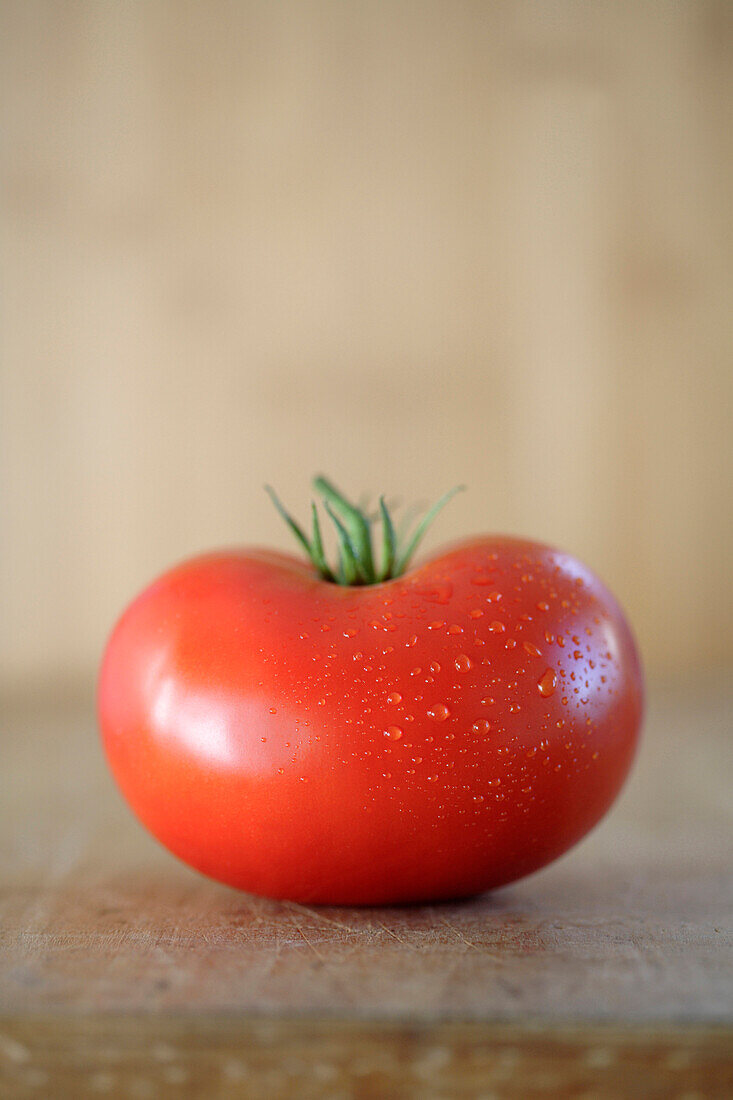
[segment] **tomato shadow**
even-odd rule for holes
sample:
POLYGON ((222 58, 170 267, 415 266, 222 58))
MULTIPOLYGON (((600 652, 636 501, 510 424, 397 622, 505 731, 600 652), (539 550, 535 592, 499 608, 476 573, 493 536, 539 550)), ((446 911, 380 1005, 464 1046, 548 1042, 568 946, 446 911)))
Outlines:
POLYGON ((353 929, 370 927, 380 920, 414 925, 454 918, 459 913, 477 918, 481 915, 494 916, 511 906, 512 887, 476 895, 406 903, 363 905, 325 905, 281 899, 273 899, 238 890, 217 882, 175 863, 159 867, 130 867, 100 876, 88 884, 80 903, 88 914, 93 912, 98 928, 111 931, 143 924, 149 926, 184 925, 191 929, 240 927, 244 925, 308 920, 326 924, 334 922, 353 929))
MULTIPOLYGON (((628 867, 556 866, 514 883, 481 894, 407 903, 364 905, 327 905, 267 898, 222 885, 170 860, 158 867, 130 867, 95 878, 79 898, 79 909, 94 914, 99 928, 111 931, 143 924, 149 927, 184 926, 190 930, 233 929, 305 922, 357 931, 372 929, 384 921, 386 925, 427 929, 446 922, 464 925, 534 925, 548 921, 607 920, 610 913, 636 919, 653 914, 657 920, 684 911, 701 916, 725 880, 715 860, 670 866, 666 862, 628 867)), ((73 923, 68 897, 64 916, 73 923)))

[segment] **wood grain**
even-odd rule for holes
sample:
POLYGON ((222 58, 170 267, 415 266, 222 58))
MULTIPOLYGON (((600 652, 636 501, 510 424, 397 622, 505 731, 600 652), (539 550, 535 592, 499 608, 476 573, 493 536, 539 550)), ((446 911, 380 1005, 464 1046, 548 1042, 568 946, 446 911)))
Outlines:
POLYGON ((51 1080, 55 1095, 194 1096, 460 1097, 484 1093, 501 1098, 548 1094, 575 1096, 726 1096, 733 1070, 733 805, 730 798, 730 691, 713 683, 697 696, 668 690, 653 692, 645 740, 633 778, 611 817, 571 855, 526 881, 472 901, 392 909, 316 909, 243 895, 197 876, 160 849, 130 818, 104 769, 88 703, 19 699, 6 709, 0 849, 0 1055, 6 1096, 40 1095, 51 1080))
POLYGON ((45 1096, 83 1098, 111 1095, 139 1100, 237 1099, 246 1100, 411 1100, 528 1100, 566 1097, 581 1100, 617 1100, 624 1097, 652 1100, 729 1100, 733 1089, 730 1030, 626 1029, 603 1027, 533 1029, 464 1023, 421 1024, 286 1020, 249 1021, 226 1016, 203 1019, 185 1014, 174 1019, 127 1016, 86 1020, 49 1018, 10 1022, 0 1034, 0 1088, 6 1100, 34 1100, 45 1096))

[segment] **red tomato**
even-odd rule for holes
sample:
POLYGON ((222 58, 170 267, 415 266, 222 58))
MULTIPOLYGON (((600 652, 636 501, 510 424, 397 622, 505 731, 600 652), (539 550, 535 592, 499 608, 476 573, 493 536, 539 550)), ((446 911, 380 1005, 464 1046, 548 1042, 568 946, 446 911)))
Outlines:
POLYGON ((468 896, 510 882, 547 864, 574 844, 602 817, 618 793, 634 756, 642 713, 642 674, 631 632, 615 599, 590 571, 571 557, 537 543, 509 538, 478 538, 453 547, 395 580, 358 587, 328 583, 310 565, 284 554, 257 551, 210 554, 176 567, 143 592, 122 616, 109 642, 101 672, 99 708, 104 744, 113 773, 136 815, 179 858, 213 878, 258 894, 310 903, 379 904, 468 896))

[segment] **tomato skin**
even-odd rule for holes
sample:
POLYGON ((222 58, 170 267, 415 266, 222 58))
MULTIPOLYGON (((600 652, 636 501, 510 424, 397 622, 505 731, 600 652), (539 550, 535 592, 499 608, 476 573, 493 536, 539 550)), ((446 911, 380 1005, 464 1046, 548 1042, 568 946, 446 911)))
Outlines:
POLYGON ((105 651, 99 683, 99 718, 107 758, 122 792, 143 824, 180 859, 215 879, 260 895, 321 904, 383 904, 468 896, 507 883, 542 867, 572 846, 602 817, 618 793, 635 754, 643 708, 642 672, 631 632, 614 597, 588 569, 566 554, 527 540, 488 537, 457 544, 401 577, 372 587, 344 587, 322 581, 310 566, 288 555, 262 551, 226 552, 199 557, 174 568, 146 589, 121 616, 105 651))

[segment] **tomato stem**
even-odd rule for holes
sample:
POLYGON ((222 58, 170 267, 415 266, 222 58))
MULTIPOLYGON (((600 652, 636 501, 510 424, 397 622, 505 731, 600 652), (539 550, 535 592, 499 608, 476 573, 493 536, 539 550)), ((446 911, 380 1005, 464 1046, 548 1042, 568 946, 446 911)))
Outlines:
POLYGON ((380 496, 379 503, 382 522, 382 565, 379 579, 383 581, 393 575, 396 556, 396 536, 394 526, 383 496, 380 496))
POLYGON ((452 497, 463 490, 464 486, 456 486, 441 497, 425 515, 418 525, 411 539, 403 553, 398 557, 395 568, 395 576, 403 573, 427 530, 439 513, 452 497))
POLYGON ((350 502, 324 476, 317 476, 313 482, 314 487, 324 500, 324 505, 334 521, 341 536, 348 537, 349 548, 353 551, 358 571, 365 584, 375 583, 376 577, 374 568, 369 521, 361 510, 350 502), (338 510, 339 516, 334 515, 333 509, 338 510))
POLYGON ((326 561, 321 532, 317 508, 314 501, 311 505, 312 513, 312 538, 310 546, 307 550, 311 559, 321 575, 325 579, 333 581, 335 578, 326 561))
POLYGON ((286 509, 270 485, 264 486, 276 508, 308 556, 319 575, 325 580, 345 586, 369 585, 390 580, 404 574, 425 533, 442 509, 454 495, 466 487, 460 486, 454 487, 438 500, 421 519, 406 545, 400 550, 393 520, 384 498, 380 495, 378 516, 369 517, 365 511, 348 500, 327 478, 320 475, 313 479, 314 488, 321 498, 324 509, 333 523, 338 542, 339 564, 335 570, 328 565, 325 555, 317 505, 312 501, 312 535, 310 539, 286 509), (372 544, 372 525, 379 518, 382 532, 380 565, 377 570, 372 544))

